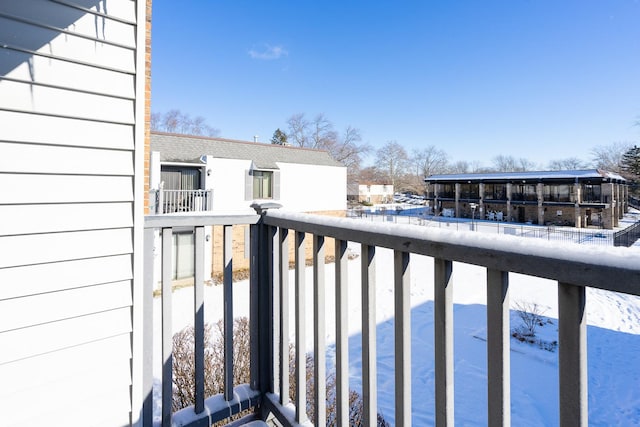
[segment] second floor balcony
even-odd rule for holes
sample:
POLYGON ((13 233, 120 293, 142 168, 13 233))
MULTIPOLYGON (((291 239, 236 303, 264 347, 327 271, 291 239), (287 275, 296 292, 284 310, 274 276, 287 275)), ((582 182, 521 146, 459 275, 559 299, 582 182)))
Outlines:
POLYGON ((170 190, 162 189, 152 190, 150 196, 152 201, 155 201, 155 214, 166 214, 184 212, 202 212, 211 211, 213 204, 213 190, 170 190))
MULTIPOLYGON (((490 239, 476 233, 459 233, 402 225, 374 224, 354 219, 324 217, 259 208, 256 215, 224 216, 147 216, 145 223, 145 307, 153 306, 153 289, 157 279, 161 282, 160 311, 146 311, 146 359, 161 358, 161 425, 199 426, 221 421, 236 424, 266 420, 274 425, 351 425, 352 387, 358 382, 360 425, 378 425, 384 395, 384 412, 395 426, 426 425, 453 425, 457 417, 490 425, 511 425, 513 408, 523 397, 512 395, 512 327, 511 292, 524 283, 515 277, 547 279, 557 290, 557 384, 543 397, 555 403, 558 417, 554 424, 565 426, 588 425, 590 405, 586 313, 590 288, 640 296, 640 268, 626 248, 563 248, 561 254, 548 242, 527 241, 525 246, 514 236, 490 239), (173 231, 187 227, 194 229, 195 282, 191 312, 194 334, 190 344, 193 354, 192 405, 174 412, 171 403, 179 386, 175 381, 176 350, 172 344, 173 295, 171 276, 171 244, 173 231), (221 392, 213 397, 205 394, 205 290, 202 269, 207 226, 222 227, 224 277, 220 292, 222 344, 221 392), (240 367, 234 352, 234 319, 240 311, 233 293, 240 292, 233 282, 233 225, 250 225, 250 276, 247 295, 249 379, 240 382, 235 374, 240 367), (465 361, 455 358, 454 342, 461 338, 454 333, 454 290, 465 286, 484 287, 486 305, 464 309, 485 311, 485 324, 466 326, 484 330, 474 342, 474 351, 481 351, 487 359, 483 373, 465 370, 465 361), (412 275, 418 273, 419 288, 433 293, 427 308, 420 311, 413 304, 412 275), (154 353, 151 330, 154 324, 161 324, 161 353, 154 353), (477 393, 459 373, 464 372, 485 385, 477 393), (350 336, 353 308, 358 307, 359 334, 350 336), (153 277, 153 246, 162 265, 161 277, 153 277), (378 319, 382 300, 389 300, 391 309, 383 323, 378 319), (463 270, 474 267, 473 284, 461 283, 463 270), (465 408, 477 407, 481 413, 459 414, 460 401, 465 408), (417 384, 413 372, 432 372, 417 384), (350 245, 358 246, 358 258, 350 261, 350 245), (389 261, 389 276, 378 264, 389 261), (353 355, 354 339, 362 353, 353 355), (349 263, 357 263, 357 276, 349 263), (360 360, 354 372, 353 358, 360 360), (392 374, 380 377, 383 369, 392 374)), ((143 376, 145 395, 144 425, 153 425, 152 371, 150 362, 143 376)), ((517 370, 526 370, 526 359, 516 358, 517 370)), ((516 407, 514 423, 524 419, 516 407)), ((535 382, 535 371, 527 375, 535 382)))

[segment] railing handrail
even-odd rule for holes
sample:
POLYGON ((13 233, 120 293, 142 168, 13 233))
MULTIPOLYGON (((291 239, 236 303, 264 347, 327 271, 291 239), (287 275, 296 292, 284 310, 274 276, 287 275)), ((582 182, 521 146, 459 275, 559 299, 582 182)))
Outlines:
POLYGON ((214 214, 208 213, 195 215, 190 212, 178 213, 171 215, 145 215, 144 228, 188 227, 203 226, 226 225, 255 224, 259 222, 260 216, 254 213, 220 213, 214 214))
POLYGON ((558 242, 539 241, 508 235, 496 235, 491 238, 481 233, 429 228, 398 224, 392 226, 348 219, 273 210, 266 213, 264 217, 265 224, 349 241, 481 266, 502 271, 507 271, 554 280, 561 282, 635 295, 640 295, 640 265, 637 258, 631 257, 628 248, 568 245, 562 245, 562 250, 558 249, 558 242))
POLYGON ((165 192, 182 192, 186 193, 195 192, 193 193, 202 192, 208 192, 213 190, 203 189, 168 189, 162 188, 161 190, 165 192))

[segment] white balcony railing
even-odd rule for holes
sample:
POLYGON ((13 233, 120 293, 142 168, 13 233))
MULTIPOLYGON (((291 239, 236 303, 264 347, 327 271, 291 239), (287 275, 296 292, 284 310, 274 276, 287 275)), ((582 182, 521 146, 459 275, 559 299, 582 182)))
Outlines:
MULTIPOLYGON (((640 296, 640 264, 631 260, 623 248, 589 248, 591 257, 586 258, 581 248, 563 250, 562 257, 551 254, 545 242, 527 241, 526 245, 516 244, 513 235, 488 241, 476 233, 454 233, 412 226, 377 224, 344 218, 332 218, 256 208, 260 215, 236 216, 149 216, 145 223, 146 273, 152 271, 154 230, 160 230, 162 238, 162 319, 152 319, 152 311, 147 311, 146 337, 156 321, 162 322, 163 360, 162 425, 210 425, 248 408, 255 409, 246 420, 274 417, 284 426, 308 425, 307 408, 313 408, 317 425, 325 425, 325 313, 319 309, 325 299, 325 238, 335 239, 335 289, 336 416, 338 425, 349 425, 347 289, 356 286, 361 288, 363 426, 375 425, 377 420, 375 278, 376 247, 394 250, 395 426, 411 426, 411 345, 409 275, 413 255, 421 255, 433 258, 434 296, 435 424, 443 426, 454 425, 453 292, 452 273, 456 262, 486 267, 487 325, 487 417, 489 425, 510 425, 510 383, 509 272, 555 280, 558 290, 559 424, 563 426, 587 426, 587 362, 585 305, 587 286, 640 296), (203 269, 204 227, 208 225, 222 226, 224 234, 224 314, 225 348, 232 348, 233 309, 231 272, 233 263, 231 229, 233 224, 249 224, 251 240, 250 295, 251 383, 243 385, 233 384, 232 353, 226 352, 224 394, 213 397, 204 396, 203 345, 203 269), (194 406, 171 414, 172 374, 171 319, 171 238, 173 227, 194 227, 196 272, 194 294, 196 389, 194 406), (297 343, 307 342, 307 334, 314 334, 314 397, 307 403, 305 389, 307 382, 305 369, 298 369, 292 379, 298 392, 293 403, 289 397, 289 340, 293 335, 297 343), (361 283, 353 283, 347 276, 347 242, 358 242, 361 246, 361 283), (295 260, 295 299, 292 307, 289 302, 289 237, 293 233, 295 260), (313 284, 305 284, 305 243, 310 237, 313 248, 313 284), (312 325, 305 325, 305 300, 307 287, 313 291, 314 309, 312 325), (294 319, 294 330, 289 330, 290 318, 294 319)), ((151 369, 145 373, 145 425, 151 425, 151 369)), ((146 306, 151 306, 153 278, 146 274, 146 306)), ((306 366, 305 352, 298 352, 295 359, 296 366, 306 366)), ((151 354, 152 342, 146 341, 147 355, 151 354)))
POLYGON ((173 190, 160 189, 156 190, 152 190, 151 195, 155 203, 155 214, 166 214, 180 212, 203 212, 212 210, 213 194, 213 190, 173 190))

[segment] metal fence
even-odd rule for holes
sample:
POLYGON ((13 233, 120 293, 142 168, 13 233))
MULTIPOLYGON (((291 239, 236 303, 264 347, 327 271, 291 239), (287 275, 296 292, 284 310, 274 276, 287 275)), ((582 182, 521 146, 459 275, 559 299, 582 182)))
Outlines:
POLYGON ((616 232, 612 230, 586 228, 582 229, 557 226, 541 226, 517 223, 437 216, 424 214, 412 215, 403 214, 398 216, 394 210, 375 212, 369 212, 362 210, 354 210, 349 212, 347 216, 375 222, 389 222, 401 224, 410 224, 428 227, 443 228, 459 231, 463 230, 497 234, 506 234, 524 237, 602 246, 632 246, 640 237, 640 221, 631 226, 616 232))
POLYGON ((628 247, 633 245, 640 237, 640 222, 636 222, 635 224, 620 231, 616 232, 613 236, 614 246, 624 246, 628 247))

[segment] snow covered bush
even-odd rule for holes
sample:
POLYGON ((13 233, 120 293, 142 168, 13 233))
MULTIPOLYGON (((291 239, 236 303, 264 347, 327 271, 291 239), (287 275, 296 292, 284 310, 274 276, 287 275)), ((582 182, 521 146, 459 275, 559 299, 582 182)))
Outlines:
POLYGON ((518 315, 523 324, 514 331, 525 337, 535 337, 537 328, 544 325, 543 315, 546 310, 541 307, 538 303, 524 302, 516 302, 515 306, 518 311, 518 315))
MULTIPOLYGON (((194 327, 190 326, 173 335, 173 391, 172 410, 175 411, 194 404, 195 400, 195 386, 194 373, 195 369, 194 346, 194 327)), ((205 396, 212 396, 223 392, 224 378, 223 323, 221 319, 215 324, 205 324, 204 333, 204 360, 205 382, 205 396)), ((234 320, 233 356, 234 376, 234 384, 250 383, 249 319, 245 316, 234 320)))
MULTIPOLYGON (((331 372, 327 375, 326 382, 326 426, 331 427, 336 427, 340 424, 337 419, 336 382, 336 377, 335 372, 331 372)), ((310 354, 306 354, 306 369, 305 373, 306 381, 306 413, 312 423, 315 423, 315 408, 313 404, 315 391, 314 370, 314 359, 310 354)), ((354 390, 349 389, 349 426, 354 427, 360 427, 365 425, 363 418, 364 404, 361 395, 354 390)), ((290 399, 295 402, 296 396, 295 373, 295 346, 291 345, 289 353, 289 372, 290 376, 289 381, 290 399)), ((377 427, 390 427, 389 421, 388 423, 382 414, 378 412, 377 417, 377 427)))
POLYGON ((513 328, 511 335, 518 340, 522 342, 526 342, 530 344, 537 344, 539 348, 547 351, 554 352, 558 345, 557 340, 549 341, 535 336, 539 328, 553 322, 544 319, 543 314, 546 310, 536 303, 524 302, 516 302, 517 314, 521 321, 521 324, 513 328))
MULTIPOLYGON (((194 404, 195 400, 195 391, 194 372, 195 368, 194 349, 194 328, 190 325, 173 335, 173 393, 172 410, 176 411, 194 404)), ((205 396, 212 396, 223 392, 224 378, 223 324, 221 320, 214 324, 206 324, 204 332, 205 355, 204 359, 205 381, 205 396)), ((250 343, 249 318, 241 317, 234 320, 234 330, 233 347, 234 385, 250 383, 250 343)), ((312 355, 306 355, 306 366, 307 414, 312 422, 315 417, 313 404, 314 386, 314 361, 312 355)), ((336 385, 335 373, 330 373, 327 379, 327 426, 337 426, 335 393, 336 385)), ((361 397, 355 390, 349 390, 350 426, 362 426, 363 402, 361 397)), ((296 392, 295 381, 295 347, 291 345, 289 354, 290 398, 295 401, 296 392)), ((378 413, 377 427, 388 427, 389 423, 378 413)))

